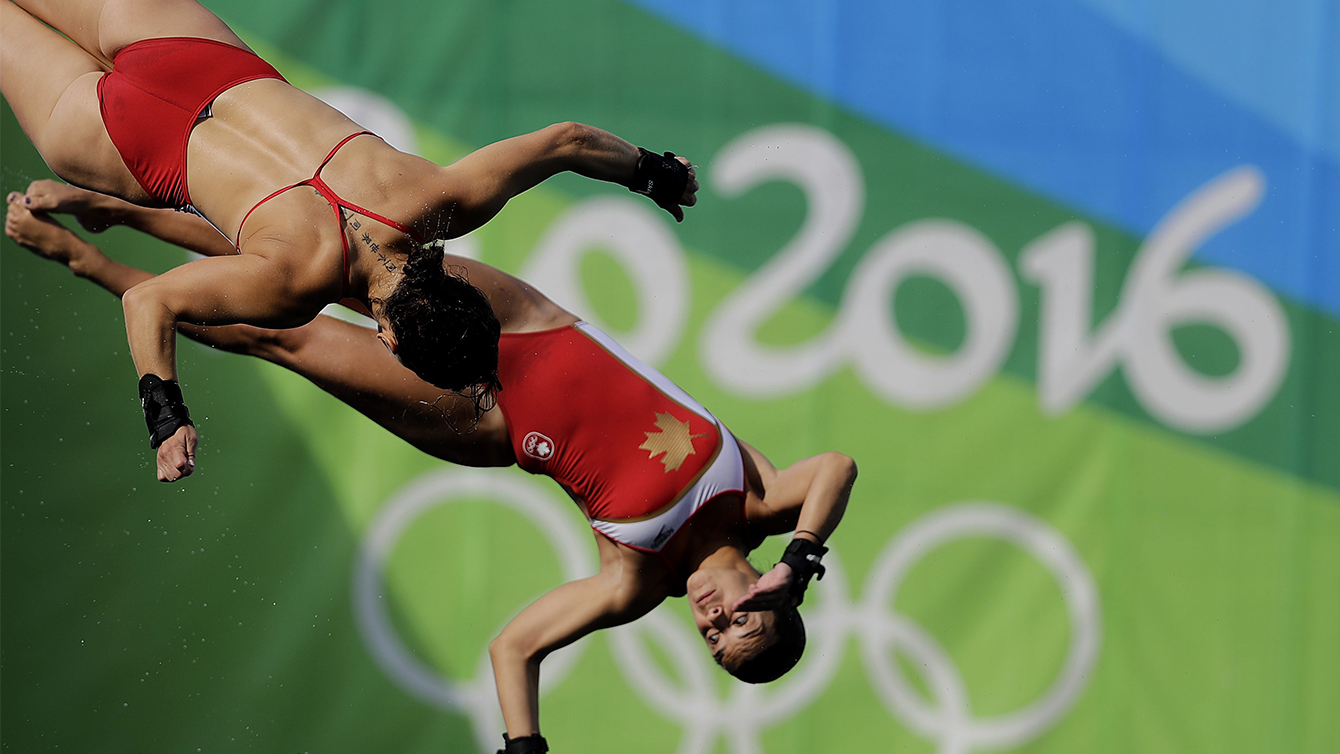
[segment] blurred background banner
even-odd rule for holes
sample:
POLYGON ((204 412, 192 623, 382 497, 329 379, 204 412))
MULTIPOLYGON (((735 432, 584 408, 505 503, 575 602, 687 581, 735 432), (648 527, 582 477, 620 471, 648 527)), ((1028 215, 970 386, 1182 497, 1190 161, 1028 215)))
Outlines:
MULTIPOLYGON (((766 689, 744 689, 715 670, 681 603, 577 645, 544 665, 543 727, 556 752, 803 754, 814 752, 1324 752, 1340 740, 1340 114, 1340 8, 1334 1, 1137 3, 1106 0, 900 3, 779 0, 311 1, 211 0, 207 3, 288 78, 406 150, 444 164, 494 140, 572 119, 693 159, 704 187, 683 225, 621 189, 564 175, 515 200, 493 223, 450 247, 527 278, 668 374, 779 465, 830 449, 855 456, 862 473, 823 580, 805 605, 811 648, 796 671, 766 689)), ((501 740, 485 647, 505 621, 542 591, 595 568, 595 549, 580 514, 556 485, 515 470, 462 470, 424 456, 297 377, 258 361, 183 345, 181 373, 203 436, 198 472, 182 485, 154 482, 117 301, 6 240, 2 251, 2 746, 10 752, 491 752, 501 740)), ((187 255, 123 228, 90 238, 115 258, 161 272, 187 255)), ((4 108, 3 190, 51 175, 4 108)))

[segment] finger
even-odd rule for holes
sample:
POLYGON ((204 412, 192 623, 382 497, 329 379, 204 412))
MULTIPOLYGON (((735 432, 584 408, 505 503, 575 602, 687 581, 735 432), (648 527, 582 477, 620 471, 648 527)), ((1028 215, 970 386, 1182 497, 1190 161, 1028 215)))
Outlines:
POLYGON ((683 222, 684 216, 683 210, 678 206, 674 206, 667 208, 670 212, 677 222, 683 222))
POLYGON ((16 192, 10 192, 7 196, 7 203, 12 204, 20 200, 23 196, 23 194, 16 192))
POLYGON ((771 590, 758 589, 754 584, 747 593, 735 602, 731 610, 752 611, 770 609, 781 595, 771 590))
POLYGON ((756 612, 774 609, 781 604, 775 600, 767 599, 761 596, 754 598, 745 598, 732 607, 732 611, 749 612, 756 612))
POLYGON ((181 476, 185 476, 189 474, 191 470, 191 466, 187 452, 184 445, 175 448, 171 456, 173 469, 181 476))
POLYGON ((753 611, 756 609, 751 598, 745 597, 737 601, 731 608, 731 612, 748 612, 753 611))

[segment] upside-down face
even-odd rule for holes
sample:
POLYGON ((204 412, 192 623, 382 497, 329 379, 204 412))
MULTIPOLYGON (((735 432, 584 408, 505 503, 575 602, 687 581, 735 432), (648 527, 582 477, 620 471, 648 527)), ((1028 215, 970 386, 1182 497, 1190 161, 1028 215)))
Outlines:
POLYGON ((687 596, 698 628, 715 660, 728 670, 745 657, 765 647, 773 638, 771 630, 773 615, 770 611, 752 612, 730 610, 731 606, 746 594, 749 588, 760 576, 751 568, 747 571, 734 568, 709 568, 695 571, 687 581, 687 596))

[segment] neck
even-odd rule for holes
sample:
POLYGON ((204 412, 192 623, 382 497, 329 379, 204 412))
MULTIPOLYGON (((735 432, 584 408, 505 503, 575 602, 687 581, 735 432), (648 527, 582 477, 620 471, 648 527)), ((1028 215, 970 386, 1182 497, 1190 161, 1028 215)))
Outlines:
POLYGON ((691 573, 702 568, 737 568, 753 570, 746 558, 748 547, 742 529, 731 514, 738 508, 734 505, 717 505, 715 510, 702 510, 690 520, 688 535, 680 538, 686 544, 678 559, 682 573, 691 573))
POLYGON ((385 300, 393 291, 401 279, 403 262, 395 264, 395 271, 388 270, 380 261, 374 257, 375 265, 366 264, 366 259, 360 260, 356 263, 352 272, 351 290, 358 290, 357 284, 360 277, 365 284, 365 297, 371 309, 370 303, 374 300, 385 300))

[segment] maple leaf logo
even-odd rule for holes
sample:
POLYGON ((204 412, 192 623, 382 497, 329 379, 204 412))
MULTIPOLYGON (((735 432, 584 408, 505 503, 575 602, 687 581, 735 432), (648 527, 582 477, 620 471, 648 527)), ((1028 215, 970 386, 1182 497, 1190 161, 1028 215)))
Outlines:
POLYGON ((645 431, 646 439, 639 449, 649 451, 649 458, 653 460, 659 455, 664 454, 660 460, 664 464, 666 473, 678 470, 688 456, 695 453, 692 441, 697 438, 706 437, 706 433, 690 435, 690 425, 688 421, 681 422, 668 413, 657 412, 655 423, 658 431, 645 431))

